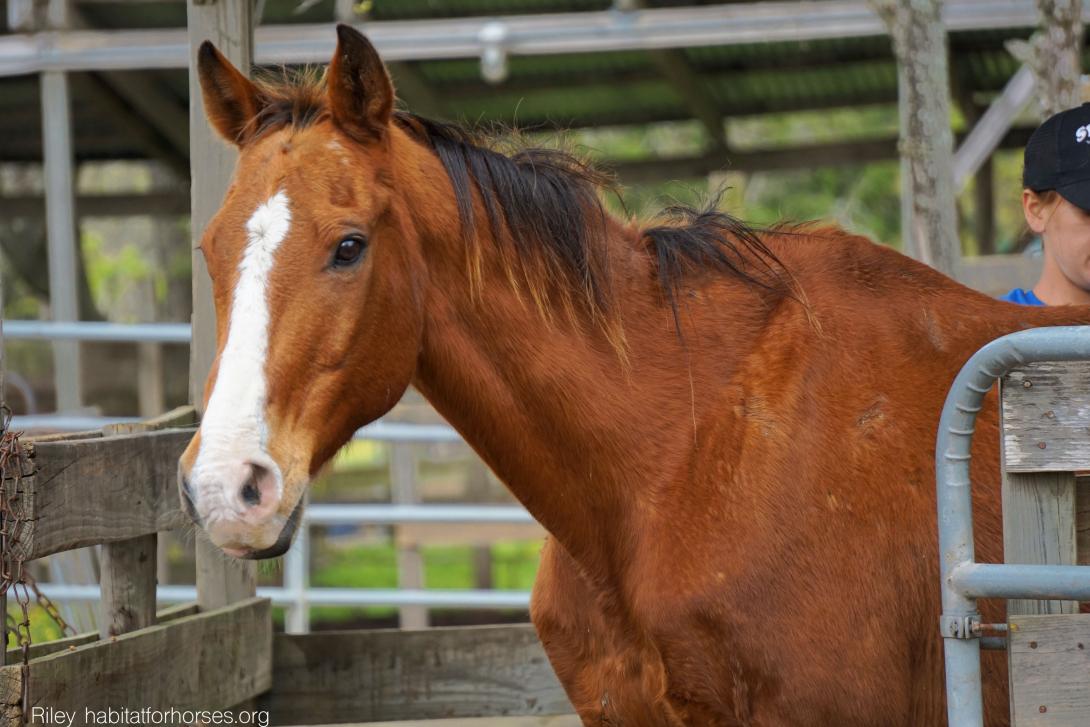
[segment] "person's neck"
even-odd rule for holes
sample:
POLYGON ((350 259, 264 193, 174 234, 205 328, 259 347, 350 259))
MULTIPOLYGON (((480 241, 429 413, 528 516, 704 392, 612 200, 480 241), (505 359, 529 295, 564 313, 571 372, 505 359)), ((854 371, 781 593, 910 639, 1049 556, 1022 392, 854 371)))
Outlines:
POLYGON ((1090 292, 1076 285, 1070 281, 1053 258, 1046 255, 1042 273, 1037 283, 1033 288, 1033 293, 1043 302, 1047 305, 1079 305, 1090 304, 1090 292))

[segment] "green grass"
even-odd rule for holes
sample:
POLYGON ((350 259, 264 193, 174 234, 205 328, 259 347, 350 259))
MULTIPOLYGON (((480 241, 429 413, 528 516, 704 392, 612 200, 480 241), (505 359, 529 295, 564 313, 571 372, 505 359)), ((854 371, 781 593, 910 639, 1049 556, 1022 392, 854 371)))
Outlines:
MULTIPOLYGON (((62 638, 64 635, 59 626, 42 607, 32 603, 28 608, 28 613, 30 618, 31 644, 37 644, 62 638)), ((22 623, 22 609, 14 602, 13 593, 9 591, 7 613, 18 623, 22 623)), ((8 649, 16 647, 13 635, 9 635, 8 649)))
MULTIPOLYGON (((391 543, 361 545, 330 552, 324 564, 317 568, 311 577, 311 586, 318 587, 375 588, 397 588, 396 550, 391 543)), ((535 579, 541 545, 539 540, 498 542, 491 545, 493 587, 498 590, 530 590, 535 579)), ((427 588, 456 590, 473 588, 473 548, 469 546, 429 546, 421 549, 424 563, 424 581, 427 588)), ((373 618, 387 617, 397 611, 391 607, 314 607, 311 617, 316 621, 334 622, 351 620, 361 614, 373 618)))

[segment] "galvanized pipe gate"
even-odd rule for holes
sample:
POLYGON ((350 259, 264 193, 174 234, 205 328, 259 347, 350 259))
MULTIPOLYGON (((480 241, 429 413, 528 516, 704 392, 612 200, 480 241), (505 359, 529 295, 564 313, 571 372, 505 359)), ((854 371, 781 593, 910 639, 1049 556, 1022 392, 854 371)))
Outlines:
POLYGON ((1012 334, 988 343, 969 359, 954 381, 944 405, 936 445, 937 502, 941 569, 942 613, 939 626, 944 639, 948 721, 951 727, 978 727, 984 725, 980 661, 981 619, 976 606, 978 597, 1090 600, 1090 566, 1060 565, 983 564, 975 563, 970 490, 970 448, 975 422, 984 397, 997 381, 1016 367, 1035 362, 1090 361, 1090 326, 1038 328, 1012 334))

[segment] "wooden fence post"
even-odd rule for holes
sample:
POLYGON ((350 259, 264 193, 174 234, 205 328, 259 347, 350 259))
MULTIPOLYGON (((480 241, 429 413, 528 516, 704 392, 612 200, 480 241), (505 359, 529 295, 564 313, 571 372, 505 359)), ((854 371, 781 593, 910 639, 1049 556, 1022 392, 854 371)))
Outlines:
POLYGON ((102 544, 100 552, 100 584, 101 594, 99 624, 100 637, 104 639, 153 625, 156 619, 156 568, 157 534, 153 533, 121 542, 102 544))
POLYGON ((946 30, 941 17, 942 0, 870 0, 890 31, 899 72, 900 137, 899 148, 902 172, 902 250, 945 274, 953 276, 960 254, 952 168, 953 140, 949 108, 949 85, 946 30))
MULTIPOLYGON (((411 444, 404 442, 392 442, 389 447, 390 456, 391 498, 395 504, 413 504, 417 502, 417 490, 416 461, 411 444)), ((419 589, 424 587, 424 568, 423 559, 417 541, 405 542, 399 527, 394 525, 394 539, 397 556, 398 577, 399 587, 406 589, 419 589)), ((421 606, 410 605, 399 608, 400 620, 400 628, 413 630, 427 628, 429 621, 428 608, 421 606)))
POLYGON ((1037 95, 1041 111, 1046 118, 1060 111, 1077 106, 1081 103, 1081 95, 1082 0, 1037 0, 1039 30, 1027 41, 1012 41, 1007 44, 1010 52, 1029 67, 1037 80, 1037 95))
MULTIPOLYGON (((206 120, 196 67, 197 50, 203 41, 210 40, 242 72, 248 75, 253 57, 253 22, 252 5, 249 0, 186 0, 190 46, 189 88, 191 171, 191 235, 198 241, 205 226, 220 206, 237 158, 235 150, 215 136, 206 120)), ((256 588, 256 565, 252 562, 229 558, 205 538, 197 537, 196 550, 198 602, 202 611, 217 608, 253 595, 256 588)), ((203 409, 203 390, 216 350, 215 319, 210 280, 202 254, 193 250, 193 309, 190 366, 190 400, 196 407, 203 409)))
MULTIPOLYGON (((1090 462, 1090 454, 1083 442, 1084 408, 1089 402, 1082 388, 1090 379, 1090 362, 1037 363, 1017 368, 1000 381, 1003 484, 1004 560, 1009 563, 1063 565, 1073 565, 1079 561, 1078 544, 1076 472, 1090 462)), ((1008 600, 1008 615, 1077 613, 1079 603, 1072 601, 1038 600, 1008 600)))

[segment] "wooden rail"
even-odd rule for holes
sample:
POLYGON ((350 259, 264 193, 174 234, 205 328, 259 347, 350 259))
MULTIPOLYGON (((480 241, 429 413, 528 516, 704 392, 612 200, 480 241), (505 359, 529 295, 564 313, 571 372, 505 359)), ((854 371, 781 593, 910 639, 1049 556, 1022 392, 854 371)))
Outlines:
MULTIPOLYGON (((1034 363, 1011 371, 1000 383, 1003 482, 1004 560, 1009 563, 1067 565, 1090 564, 1090 479, 1081 476, 1090 470, 1090 362, 1034 363)), ((1086 725, 1090 717, 1090 614, 1079 614, 1079 603, 1067 600, 1009 600, 1008 605, 1008 657, 1010 672, 1012 725, 1086 725)))
POLYGON ((567 714, 574 711, 556 677, 530 624, 520 625, 402 631, 398 630, 317 632, 309 634, 275 634, 273 644, 273 679, 271 691, 259 700, 260 707, 269 708, 274 725, 446 718, 567 714))

